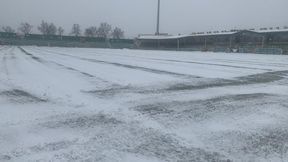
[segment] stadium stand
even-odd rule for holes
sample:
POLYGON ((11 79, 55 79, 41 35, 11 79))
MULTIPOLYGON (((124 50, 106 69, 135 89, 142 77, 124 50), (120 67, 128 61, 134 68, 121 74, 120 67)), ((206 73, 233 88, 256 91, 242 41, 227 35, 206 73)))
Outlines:
POLYGON ((140 35, 136 40, 136 44, 138 48, 145 49, 149 49, 178 50, 201 51, 228 52, 250 53, 273 54, 288 54, 288 29, 272 28, 262 28, 257 31, 255 29, 247 30, 235 30, 225 31, 203 32, 193 33, 190 35, 180 35, 176 36, 166 35, 140 35))

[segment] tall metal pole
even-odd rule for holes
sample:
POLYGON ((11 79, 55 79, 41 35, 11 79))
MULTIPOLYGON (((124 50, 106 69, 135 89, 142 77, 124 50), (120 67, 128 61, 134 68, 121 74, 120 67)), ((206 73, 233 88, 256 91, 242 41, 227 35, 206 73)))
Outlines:
POLYGON ((154 34, 159 35, 160 34, 159 30, 160 22, 160 0, 158 0, 158 5, 157 18, 157 24, 156 33, 154 34))

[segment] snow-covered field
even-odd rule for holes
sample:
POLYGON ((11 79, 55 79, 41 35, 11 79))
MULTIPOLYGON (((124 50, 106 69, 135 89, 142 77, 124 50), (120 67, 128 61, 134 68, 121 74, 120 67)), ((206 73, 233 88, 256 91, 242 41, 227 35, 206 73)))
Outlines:
POLYGON ((0 162, 11 161, 21 162, 28 161, 86 161, 123 162, 193 161, 198 162, 207 161, 211 162, 226 161, 288 161, 288 56, 186 52, 96 49, 27 47, 17 47, 1 46, 0 51, 0 162))

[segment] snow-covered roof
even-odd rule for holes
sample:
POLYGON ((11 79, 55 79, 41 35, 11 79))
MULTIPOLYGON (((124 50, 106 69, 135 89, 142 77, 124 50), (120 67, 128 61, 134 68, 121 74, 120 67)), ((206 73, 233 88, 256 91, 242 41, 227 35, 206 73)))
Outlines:
POLYGON ((275 32, 288 32, 288 29, 270 29, 266 30, 257 30, 256 32, 260 33, 264 33, 275 32))
POLYGON ((206 36, 223 35, 228 35, 237 33, 243 31, 249 31, 257 33, 262 33, 279 32, 288 32, 288 29, 269 29, 265 30, 239 30, 231 32, 232 31, 222 32, 206 32, 189 34, 181 35, 141 35, 137 38, 140 39, 155 39, 159 40, 172 39, 176 39, 188 37, 193 36, 206 36))
POLYGON ((137 38, 140 39, 177 39, 190 36, 192 35, 141 35, 137 38))
POLYGON ((188 37, 193 36, 206 36, 221 35, 228 35, 238 33, 236 32, 219 32, 215 33, 211 32, 212 33, 198 33, 187 35, 189 34, 183 35, 141 35, 137 38, 140 39, 157 39, 161 40, 168 39, 176 39, 188 37))

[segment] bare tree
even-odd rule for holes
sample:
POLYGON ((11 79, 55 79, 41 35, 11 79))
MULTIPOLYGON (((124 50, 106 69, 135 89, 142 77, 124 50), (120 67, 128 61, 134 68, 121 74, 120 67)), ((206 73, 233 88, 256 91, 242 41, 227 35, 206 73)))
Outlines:
POLYGON ((19 31, 26 35, 31 33, 33 26, 26 22, 25 23, 21 23, 19 28, 18 29, 19 31))
POLYGON ((15 33, 15 31, 12 27, 8 26, 4 26, 6 27, 2 27, 2 29, 4 32, 11 33, 15 33))
POLYGON ((48 35, 48 28, 49 24, 47 22, 43 21, 42 21, 40 25, 39 27, 38 25, 38 30, 44 35, 48 35))
POLYGON ((64 29, 62 27, 58 27, 57 31, 59 36, 62 36, 64 33, 64 29))
POLYGON ((97 34, 97 27, 91 26, 93 27, 90 27, 86 29, 85 28, 85 33, 84 33, 86 37, 95 37, 97 34))
POLYGON ((81 35, 81 28, 79 24, 73 24, 71 34, 77 37, 81 35))
POLYGON ((112 37, 115 39, 119 39, 124 38, 124 32, 121 28, 115 27, 113 31, 112 32, 112 37))
POLYGON ((42 21, 42 22, 38 28, 39 31, 44 35, 56 35, 57 29, 57 27, 52 23, 50 23, 50 24, 44 21, 42 21))
POLYGON ((98 27, 98 32, 97 33, 98 37, 107 38, 108 38, 112 28, 110 24, 106 23, 101 23, 99 29, 98 27))
POLYGON ((56 35, 57 33, 57 27, 52 23, 50 23, 48 27, 48 35, 56 35))

